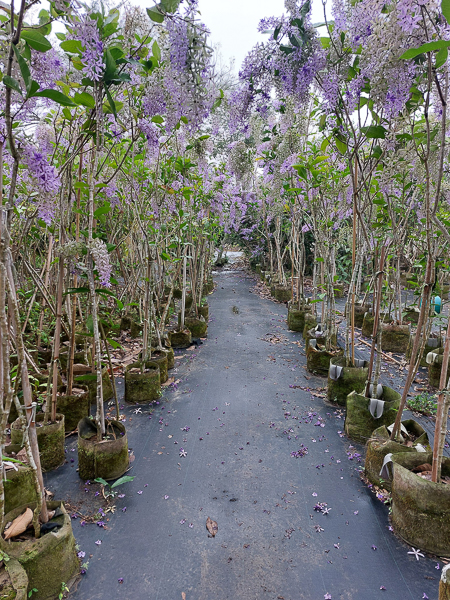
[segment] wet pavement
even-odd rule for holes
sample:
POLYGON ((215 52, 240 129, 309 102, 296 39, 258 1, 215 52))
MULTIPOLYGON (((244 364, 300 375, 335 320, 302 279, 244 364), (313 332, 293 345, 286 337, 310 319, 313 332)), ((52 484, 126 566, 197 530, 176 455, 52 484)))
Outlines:
POLYGON ((122 599, 127 600, 272 600, 402 600, 437 599, 440 573, 432 556, 416 560, 409 547, 389 530, 388 508, 360 481, 363 449, 344 437, 344 412, 325 401, 325 381, 307 373, 302 335, 286 331, 286 307, 248 292, 255 282, 242 272, 227 271, 216 276, 217 289, 209 298, 211 318, 207 341, 197 349, 184 352, 174 377, 181 379, 176 390, 166 390, 159 404, 150 407, 125 407, 129 445, 135 456, 130 473, 136 479, 120 488, 125 497, 114 499, 115 511, 101 518, 107 528, 84 522, 81 515, 95 512, 100 504, 99 486, 81 482, 76 472, 76 439, 68 438, 67 465, 46 476, 46 485, 60 498, 79 508, 78 518, 72 520, 75 536, 90 565, 72 597, 78 600, 122 599), (218 523, 218 535, 209 538, 205 525, 208 516, 218 523))

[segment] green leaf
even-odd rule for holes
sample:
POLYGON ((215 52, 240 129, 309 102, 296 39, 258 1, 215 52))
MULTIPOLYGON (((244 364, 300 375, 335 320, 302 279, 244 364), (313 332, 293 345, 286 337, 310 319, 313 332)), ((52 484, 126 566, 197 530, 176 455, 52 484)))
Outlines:
POLYGON ((134 480, 135 476, 123 476, 111 485, 111 489, 115 488, 116 487, 125 483, 130 482, 134 480))
POLYGON ((105 486, 109 487, 110 485, 107 481, 100 477, 99 477, 95 479, 94 478, 94 482, 99 483, 105 486))
POLYGON ((111 110, 115 117, 117 118, 117 110, 116 105, 112 97, 108 88, 106 87, 105 86, 105 91, 108 99, 108 103, 111 110))
POLYGON ((122 348, 121 344, 114 340, 109 338, 107 338, 107 341, 112 347, 114 349, 122 348))
POLYGON ((79 40, 64 40, 60 45, 61 49, 71 54, 81 54, 82 52, 82 42, 79 40))
POLYGON ((450 0, 441 0, 441 10, 445 18, 450 25, 450 0))
POLYGON ((111 206, 109 202, 107 200, 104 205, 96 209, 94 213, 94 218, 98 219, 101 215, 109 213, 111 210, 111 206))
POLYGON ((77 104, 82 105, 86 107, 91 109, 95 108, 95 100, 92 95, 86 92, 77 93, 74 94, 74 100, 77 104))
POLYGON ((152 53, 158 62, 159 61, 161 60, 161 51, 157 42, 155 41, 152 46, 152 53))
POLYGON ((28 43, 30 47, 40 52, 46 52, 52 48, 51 44, 47 38, 36 30, 23 30, 20 37, 28 43))
POLYGON ((322 48, 326 49, 330 47, 330 38, 328 37, 320 37, 320 43, 321 41, 322 48))
POLYGON ((165 12, 172 13, 176 12, 177 9, 180 3, 180 0, 161 0, 160 6, 165 12))
POLYGON ((91 334, 95 333, 94 332, 93 322, 93 318, 92 315, 88 315, 87 319, 86 320, 86 327, 91 334))
POLYGON ((33 97, 37 91, 38 91, 40 86, 38 82, 34 80, 31 80, 30 83, 29 88, 27 88, 27 97, 33 97))
POLYGON ((28 90, 31 82, 30 70, 27 63, 21 55, 16 45, 13 44, 14 53, 18 62, 21 74, 25 84, 27 90, 28 90))
POLYGON ((450 46, 450 41, 440 40, 438 41, 431 42, 424 44, 417 48, 413 48, 408 50, 402 55, 399 57, 402 59, 412 59, 419 55, 424 53, 442 49, 450 46))
POLYGON ((159 8, 159 5, 155 5, 155 6, 151 8, 147 8, 147 13, 151 20, 157 23, 163 23, 164 19, 164 15, 160 12, 159 8))
POLYGON ((366 127, 362 127, 361 130, 366 136, 367 138, 372 139, 385 139, 385 136, 387 132, 385 128, 381 126, 373 125, 366 127))
POLYGON ((436 56, 435 63, 435 67, 436 69, 440 67, 446 63, 448 58, 448 48, 442 48, 438 53, 436 56))
POLYGON ((156 115, 151 118, 151 120, 152 122, 160 124, 164 123, 164 121, 163 117, 159 116, 160 115, 156 115))
POLYGON ((338 150, 341 154, 345 154, 347 150, 347 144, 341 140, 337 138, 335 138, 335 143, 338 150))
POLYGON ((5 86, 10 88, 22 95, 22 91, 18 82, 15 78, 11 77, 12 76, 5 75, 2 80, 5 86))
POLYGON ((62 93, 56 90, 52 89, 46 89, 41 91, 34 94, 35 97, 43 97, 48 98, 63 106, 76 106, 72 99, 66 96, 62 93))
POLYGON ((115 78, 117 71, 117 67, 116 62, 111 53, 108 49, 104 52, 105 66, 105 70, 103 76, 104 82, 108 82, 115 78))

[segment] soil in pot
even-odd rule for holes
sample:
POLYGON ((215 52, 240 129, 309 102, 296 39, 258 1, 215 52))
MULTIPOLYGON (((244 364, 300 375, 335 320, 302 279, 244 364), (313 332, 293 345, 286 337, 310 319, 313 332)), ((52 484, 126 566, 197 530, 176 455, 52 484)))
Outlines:
MULTIPOLYGON (((55 515, 49 522, 58 526, 38 539, 34 538, 34 534, 26 532, 10 541, 6 541, 1 537, 0 545, 2 550, 18 561, 25 571, 28 578, 28 588, 39 590, 32 595, 33 600, 55 600, 61 590, 61 582, 70 583, 79 570, 79 561, 77 556, 75 539, 72 530, 71 520, 64 507, 63 502, 47 502, 47 506, 50 511, 55 510, 55 515)), ((22 506, 5 515, 5 523, 10 522, 25 512, 26 506, 22 506)), ((29 505, 30 509, 34 509, 34 505, 29 505)))
POLYGON ((382 415, 379 406, 373 417, 370 411, 371 399, 355 392, 350 393, 347 397, 346 406, 345 432, 349 438, 364 445, 375 430, 383 425, 389 426, 394 422, 400 405, 401 396, 398 392, 387 386, 382 386, 382 393, 379 399, 384 402, 382 415))
POLYGON ((390 453, 395 454, 401 452, 417 452, 417 446, 420 444, 427 452, 431 451, 427 434, 421 425, 413 419, 402 421, 402 427, 401 436, 398 441, 393 441, 389 440, 390 432, 384 425, 375 430, 366 445, 365 473, 370 482, 389 491, 391 490, 391 480, 386 478, 381 479, 380 474, 385 456, 390 453))
POLYGON ((87 386, 73 387, 71 396, 66 394, 66 389, 64 386, 58 389, 57 402, 57 411, 65 416, 65 431, 70 432, 75 430, 80 420, 85 416, 89 416, 90 410, 90 404, 89 391, 87 386))
MULTIPOLYGON (((64 445, 65 436, 64 421, 64 414, 56 414, 56 422, 53 423, 49 421, 44 425, 45 414, 41 413, 36 415, 36 430, 42 470, 49 471, 57 468, 63 464, 65 460, 64 445)), ((22 446, 23 435, 19 418, 11 425, 11 444, 22 446)))
POLYGON ((131 403, 149 403, 158 399, 161 395, 161 378, 159 365, 154 362, 146 363, 144 371, 142 373, 141 363, 137 362, 128 366, 125 372, 125 401, 131 403))
MULTIPOLYGON (((428 384, 436 388, 439 388, 440 378, 442 369, 443 353, 444 349, 442 348, 430 350, 426 358, 426 361, 428 365, 428 384), (428 360, 432 360, 432 362, 428 364, 428 360), (431 353, 434 355, 436 356, 432 356, 431 353)), ((450 363, 449 365, 446 380, 448 381, 450 374, 450 363)))
POLYGON ((409 325, 394 325, 383 323, 381 324, 382 332, 381 343, 383 352, 405 353, 407 349, 410 339, 410 329, 409 325))
POLYGON ((189 329, 180 330, 172 331, 168 332, 171 345, 174 348, 186 348, 190 346, 192 342, 192 337, 191 333, 189 329))
POLYGON ((366 384, 368 373, 368 362, 363 360, 360 366, 345 366, 346 362, 345 357, 339 356, 330 360, 330 365, 328 375, 328 379, 327 396, 330 401, 335 402, 342 406, 345 406, 348 394, 355 390, 358 393, 363 393, 366 384), (333 370, 332 367, 339 367, 333 370))
POLYGON ((202 318, 187 317, 185 320, 185 325, 187 329, 189 329, 193 338, 203 338, 207 336, 208 323, 202 318))
MULTIPOLYGON (((441 337, 437 338, 430 337, 427 341, 422 357, 420 364, 420 366, 424 367, 428 367, 426 360, 426 358, 429 352, 435 352, 443 345, 443 341, 441 337)), ((406 351, 406 358, 409 360, 411 356, 413 341, 411 337, 406 351)))
MULTIPOLYGON (((394 474, 392 484, 392 522, 395 532, 399 535, 409 544, 414 547, 438 556, 450 557, 450 483, 434 483, 429 480, 430 476, 429 471, 422 471, 419 476, 412 470, 422 470, 424 465, 432 466, 432 453, 422 453, 410 452, 394 454, 392 458, 394 474)), ((442 465, 442 478, 450 482, 450 458, 444 458, 442 465)))
POLYGON ((167 381, 168 377, 168 357, 166 351, 162 350, 157 350, 152 353, 151 358, 146 364, 146 369, 150 365, 155 365, 159 367, 160 375, 160 383, 161 385, 167 381))
POLYGON ((307 349, 306 355, 307 357, 307 369, 312 373, 324 376, 328 374, 331 359, 336 358, 344 353, 342 349, 334 349, 330 351, 325 350, 325 348, 319 345, 315 346, 310 343, 307 349))
MULTIPOLYGON (((374 322, 374 316, 371 312, 367 312, 364 316, 362 328, 362 334, 366 337, 372 337, 374 322)), ((380 320, 382 323, 391 321, 390 315, 384 313, 380 313, 380 320)))
POLYGON ((86 416, 78 423, 78 451, 79 473, 80 478, 84 480, 90 480, 100 477, 106 480, 110 480, 118 478, 128 469, 129 462, 127 436, 125 428, 123 424, 117 421, 113 420, 106 422, 106 434, 103 440, 97 442, 97 430, 94 421, 86 416))
POLYGON ((292 298, 292 291, 291 286, 284 286, 280 284, 275 284, 271 286, 271 296, 280 302, 289 302, 292 298))

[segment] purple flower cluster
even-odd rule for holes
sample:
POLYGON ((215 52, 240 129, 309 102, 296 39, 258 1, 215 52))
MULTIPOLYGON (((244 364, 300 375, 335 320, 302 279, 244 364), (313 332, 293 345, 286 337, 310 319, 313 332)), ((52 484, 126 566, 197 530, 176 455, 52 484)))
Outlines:
POLYGON ((83 72, 88 78, 94 81, 98 81, 101 79, 105 66, 103 59, 104 46, 101 40, 97 22, 88 15, 83 15, 80 20, 76 24, 74 30, 75 39, 79 39, 84 47, 82 55, 82 61, 84 65, 83 72))
POLYGON ((111 287, 110 280, 112 271, 112 267, 110 263, 109 254, 105 243, 101 239, 97 238, 91 241, 90 251, 98 273, 100 284, 106 287, 111 287))

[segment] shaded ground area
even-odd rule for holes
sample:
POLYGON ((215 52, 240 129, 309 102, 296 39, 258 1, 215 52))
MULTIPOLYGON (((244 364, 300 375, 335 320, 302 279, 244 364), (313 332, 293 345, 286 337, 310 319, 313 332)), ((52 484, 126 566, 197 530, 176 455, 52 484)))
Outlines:
POLYGON ((115 512, 104 516, 105 528, 83 522, 81 514, 94 514, 100 505, 97 485, 85 485, 76 474, 76 440, 69 438, 67 465, 46 476, 46 484, 60 497, 79 509, 79 517, 72 522, 76 538, 90 565, 73 596, 78 600, 128 599, 181 600, 183 592, 187 600, 321 600, 327 595, 334 600, 405 600, 426 598, 436 600, 440 571, 436 569, 437 561, 428 556, 417 562, 407 546, 389 530, 388 509, 359 481, 363 449, 350 444, 343 434, 344 414, 325 401, 324 381, 307 373, 302 336, 286 331, 286 308, 248 292, 255 282, 240 272, 229 271, 216 276, 217 288, 209 300, 211 318, 207 342, 181 359, 175 376, 181 380, 176 391, 166 391, 163 400, 152 408, 125 407, 129 440, 135 456, 130 473, 137 477, 123 488, 124 497, 115 499, 115 512), (205 524, 208 516, 219 523, 217 536, 209 539, 205 524), (317 503, 326 503, 328 514, 313 510, 317 503))

